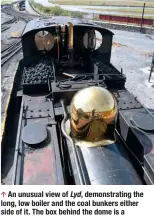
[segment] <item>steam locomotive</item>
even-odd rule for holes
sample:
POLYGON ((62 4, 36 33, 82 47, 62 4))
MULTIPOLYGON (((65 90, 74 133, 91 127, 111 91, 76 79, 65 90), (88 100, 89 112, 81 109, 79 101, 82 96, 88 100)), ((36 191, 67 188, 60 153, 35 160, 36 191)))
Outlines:
POLYGON ((23 58, 19 63, 12 93, 13 105, 10 104, 10 114, 6 120, 6 125, 3 137, 2 145, 7 147, 8 141, 15 144, 15 149, 12 184, 17 185, 38 185, 73 185, 147 185, 154 183, 154 118, 151 112, 140 103, 125 87, 126 78, 122 71, 117 70, 110 62, 112 45, 113 33, 97 24, 86 20, 66 17, 48 17, 46 18, 37 18, 29 22, 24 30, 21 40, 22 44, 23 58))
POLYGON ((25 9, 25 1, 21 1, 18 3, 18 7, 20 11, 24 11, 25 9))

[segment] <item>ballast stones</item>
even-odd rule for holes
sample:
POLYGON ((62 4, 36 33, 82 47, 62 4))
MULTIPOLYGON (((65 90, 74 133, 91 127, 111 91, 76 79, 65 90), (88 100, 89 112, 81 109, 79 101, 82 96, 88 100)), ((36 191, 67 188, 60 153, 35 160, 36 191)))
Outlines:
POLYGON ((154 118, 151 118, 153 117, 149 115, 151 114, 140 113, 136 113, 133 117, 132 119, 137 127, 141 129, 141 130, 148 131, 154 131, 154 118))
POLYGON ((22 138, 23 142, 30 146, 35 148, 36 147, 44 145, 44 143, 47 138, 47 129, 45 125, 38 123, 34 123, 36 124, 29 124, 23 128, 22 134, 22 138))

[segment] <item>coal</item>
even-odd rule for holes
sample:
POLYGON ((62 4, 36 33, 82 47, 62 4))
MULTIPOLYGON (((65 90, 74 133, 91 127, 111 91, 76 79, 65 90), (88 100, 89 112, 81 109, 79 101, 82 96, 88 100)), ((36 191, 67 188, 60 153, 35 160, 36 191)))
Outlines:
POLYGON ((53 80, 53 68, 50 60, 46 59, 40 59, 34 63, 24 67, 23 74, 22 84, 47 84, 48 80, 49 79, 53 80))
POLYGON ((105 75, 105 74, 109 75, 112 74, 112 76, 115 75, 121 75, 121 74, 112 64, 101 62, 103 61, 97 61, 96 58, 91 58, 94 63, 98 66, 99 71, 100 75, 101 73, 105 75))

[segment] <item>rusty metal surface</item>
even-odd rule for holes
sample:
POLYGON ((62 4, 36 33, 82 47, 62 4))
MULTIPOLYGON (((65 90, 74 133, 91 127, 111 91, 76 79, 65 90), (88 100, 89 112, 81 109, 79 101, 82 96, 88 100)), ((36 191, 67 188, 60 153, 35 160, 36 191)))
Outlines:
POLYGON ((27 147, 26 150, 24 162, 24 166, 23 171, 24 169, 23 180, 23 184, 26 185, 34 185, 32 184, 39 185, 50 185, 57 184, 56 172, 55 157, 53 145, 48 145, 48 146, 34 151, 31 149, 27 147))

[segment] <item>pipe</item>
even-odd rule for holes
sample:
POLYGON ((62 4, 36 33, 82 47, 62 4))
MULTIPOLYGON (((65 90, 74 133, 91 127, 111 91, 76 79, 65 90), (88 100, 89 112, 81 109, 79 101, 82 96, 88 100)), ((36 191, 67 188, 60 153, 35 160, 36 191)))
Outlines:
POLYGON ((55 40, 56 38, 57 48, 57 54, 58 60, 59 62, 60 54, 59 43, 60 39, 59 30, 59 26, 57 23, 56 30, 56 36, 55 40))
MULTIPOLYGON (((15 152, 14 156, 13 165, 13 174, 12 181, 12 185, 16 185, 17 179, 17 173, 18 163, 18 159, 20 151, 21 140, 20 135, 21 137, 22 123, 23 114, 24 106, 25 106, 23 96, 22 98, 21 107, 20 112, 18 124, 18 128, 16 140, 15 152)), ((18 184, 20 184, 19 182, 18 184)), ((25 116, 25 113, 24 114, 25 116)))
POLYGON ((65 40, 66 28, 64 24, 61 28, 62 42, 63 46, 65 46, 65 40))
POLYGON ((81 185, 85 185, 85 181, 84 178, 80 164, 80 163, 77 152, 75 146, 74 142, 70 136, 69 137, 65 129, 65 122, 66 122, 68 118, 66 117, 68 117, 64 103, 63 99, 62 101, 61 99, 61 104, 63 109, 64 115, 64 117, 61 124, 61 127, 63 135, 69 140, 72 146, 73 151, 74 155, 77 168, 78 174, 79 174, 79 178, 81 185))
POLYGON ((143 19, 144 16, 145 4, 144 2, 142 14, 141 23, 140 32, 142 32, 143 19))
POLYGON ((69 38, 68 45, 69 49, 73 49, 73 36, 74 38, 73 33, 73 24, 69 22, 68 25, 69 23, 69 29, 68 27, 69 33, 69 38))

